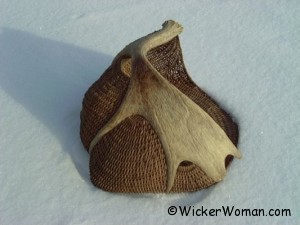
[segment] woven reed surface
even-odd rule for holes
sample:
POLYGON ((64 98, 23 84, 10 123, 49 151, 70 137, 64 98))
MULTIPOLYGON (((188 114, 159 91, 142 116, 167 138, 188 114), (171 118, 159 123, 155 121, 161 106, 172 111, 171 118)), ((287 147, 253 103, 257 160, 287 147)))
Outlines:
MULTIPOLYGON (((135 115, 126 119, 101 138, 99 142, 95 145, 90 157, 90 172, 91 180, 94 185, 107 191, 118 192, 164 192, 166 189, 166 161, 163 149, 158 136, 151 126, 149 122, 139 115, 135 115)), ((211 116, 215 121, 226 133, 233 143, 236 145, 238 141, 238 128, 231 118, 230 115, 220 108, 216 102, 211 98, 194 83, 189 76, 185 68, 183 60, 178 36, 167 43, 149 51, 147 57, 150 62, 158 71, 165 78, 191 99, 211 116)), ((119 107, 126 93, 129 83, 130 77, 124 74, 121 69, 121 63, 124 58, 119 58, 104 73, 89 89, 86 93, 83 102, 83 107, 81 113, 81 121, 80 134, 84 147, 88 149, 91 142, 97 133, 105 123, 109 120, 119 107)), ((189 162, 182 162, 178 168, 174 183, 171 192, 196 191, 211 186, 215 182, 210 178, 197 166, 189 162)), ((228 166, 233 157, 227 157, 224 165, 228 166)))

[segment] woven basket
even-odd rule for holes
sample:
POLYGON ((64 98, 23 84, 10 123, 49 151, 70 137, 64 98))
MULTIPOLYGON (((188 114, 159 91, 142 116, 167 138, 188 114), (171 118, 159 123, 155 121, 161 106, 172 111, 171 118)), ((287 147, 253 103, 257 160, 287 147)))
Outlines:
MULTIPOLYGON (((120 108, 131 85, 131 77, 133 73, 141 74, 145 68, 140 64, 140 60, 132 51, 133 47, 129 51, 127 46, 121 53, 117 55, 112 64, 94 84, 89 88, 84 97, 82 110, 80 115, 81 121, 80 134, 83 145, 90 152, 90 175, 92 183, 103 190, 114 192, 135 192, 139 193, 150 192, 179 192, 194 191, 209 187, 217 182, 211 178, 197 165, 188 160, 182 160, 177 169, 171 188, 167 189, 167 159, 160 136, 154 128, 151 122, 142 115, 138 114, 133 114, 120 121, 107 132, 99 138, 99 131, 110 122, 112 118, 120 108)), ((149 64, 171 85, 175 87, 209 115, 222 129, 233 144, 237 146, 238 138, 238 128, 229 115, 211 98, 192 81, 188 74, 184 65, 178 34, 173 34, 163 39, 162 43, 154 43, 158 46, 151 46, 144 51, 149 64)), ((139 44, 148 39, 164 34, 166 28, 161 31, 153 33, 134 42, 130 46, 139 44)), ((229 154, 225 159, 225 167, 229 165, 233 157, 229 154)), ((172 129, 176 132, 176 125, 179 121, 173 120, 172 129)), ((163 25, 167 26, 177 24, 173 21, 168 21, 163 25)), ((171 107, 176 111, 176 105, 171 107)))

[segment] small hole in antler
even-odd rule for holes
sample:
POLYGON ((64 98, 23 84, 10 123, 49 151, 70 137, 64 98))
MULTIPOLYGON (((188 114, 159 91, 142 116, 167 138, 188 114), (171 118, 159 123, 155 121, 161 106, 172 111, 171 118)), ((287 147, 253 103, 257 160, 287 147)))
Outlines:
POLYGON ((186 167, 192 165, 192 162, 188 161, 182 161, 179 166, 186 167))
POLYGON ((121 63, 121 69, 123 73, 129 77, 130 77, 132 73, 131 69, 132 71, 131 67, 132 69, 132 59, 130 58, 126 58, 122 60, 121 63))
POLYGON ((233 159, 233 156, 231 155, 227 155, 227 157, 225 159, 225 167, 227 168, 233 159))

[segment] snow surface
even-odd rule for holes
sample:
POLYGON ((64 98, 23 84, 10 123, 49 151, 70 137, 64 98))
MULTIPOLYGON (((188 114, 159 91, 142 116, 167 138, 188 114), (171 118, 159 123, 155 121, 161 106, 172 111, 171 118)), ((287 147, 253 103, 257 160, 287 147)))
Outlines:
POLYGON ((32 224, 179 224, 300 224, 300 187, 299 183, 300 162, 300 1, 223 1, 219 0, 205 1, 139 1, 93 0, 54 0, 34 1, 0 0, 0 224, 32 224), (87 89, 109 65, 114 57, 124 46, 138 38, 158 29, 167 18, 179 21, 186 28, 180 37, 186 66, 192 78, 234 116, 240 127, 240 138, 239 147, 243 155, 243 160, 234 160, 224 181, 206 190, 192 193, 172 194, 124 194, 108 193, 94 187, 89 180, 88 162, 89 158, 79 139, 79 116, 83 95, 87 89), (167 210, 170 205, 215 208, 233 205, 238 208, 291 209, 292 217, 207 217, 168 215, 167 210))

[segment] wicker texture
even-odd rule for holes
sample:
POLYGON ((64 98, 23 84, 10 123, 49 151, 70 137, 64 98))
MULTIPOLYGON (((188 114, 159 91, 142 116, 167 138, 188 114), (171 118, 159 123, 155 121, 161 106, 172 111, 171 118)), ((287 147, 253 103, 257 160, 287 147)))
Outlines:
MULTIPOLYGON (((103 190, 115 192, 166 192, 166 160, 163 149, 158 136, 151 126, 149 122, 140 115, 134 115, 124 120, 101 138, 99 142, 95 145, 90 156, 90 174, 92 183, 103 190)), ((119 107, 127 91, 130 79, 131 61, 121 56, 114 61, 113 63, 104 73, 89 89, 86 93, 83 102, 83 107, 81 113, 81 121, 80 134, 84 147, 88 149, 91 142, 97 133, 109 120, 119 107)), ((238 128, 231 118, 228 113, 221 109, 216 102, 203 91, 192 81, 187 72, 184 65, 178 36, 167 43, 150 50, 147 54, 147 58, 157 71, 171 83, 192 100, 211 116, 214 120, 225 132, 232 142, 236 145, 238 141, 238 128)), ((214 184, 214 181, 203 172, 201 168, 189 162, 185 161, 180 164, 177 170, 176 177, 171 192, 176 192, 193 191, 205 188, 214 184)), ((233 157, 227 156, 225 164, 228 166, 233 157)))

